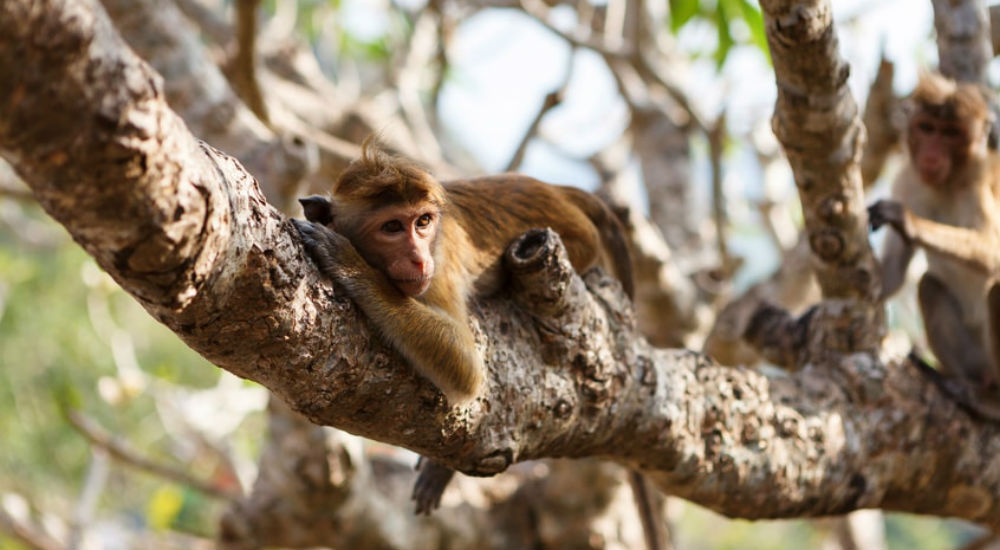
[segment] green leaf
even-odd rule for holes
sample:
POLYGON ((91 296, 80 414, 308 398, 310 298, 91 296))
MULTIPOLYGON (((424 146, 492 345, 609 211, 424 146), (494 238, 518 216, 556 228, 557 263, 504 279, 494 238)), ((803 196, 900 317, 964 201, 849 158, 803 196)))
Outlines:
POLYGON ((716 63, 717 69, 722 67, 732 47, 735 43, 730 31, 729 24, 732 16, 731 11, 733 2, 739 0, 720 0, 713 18, 717 29, 718 37, 718 45, 713 57, 716 63))
POLYGON ((669 0, 670 14, 670 25, 671 31, 675 33, 696 15, 700 12, 700 0, 669 0))
POLYGON ((742 13, 742 17, 748 27, 751 34, 751 41, 769 57, 769 48, 767 42, 762 13, 756 5, 748 0, 739 0, 738 5, 742 13))
POLYGON ((59 410, 64 412, 82 407, 83 398, 79 389, 70 375, 63 371, 58 369, 53 368, 45 370, 44 377, 48 382, 48 386, 54 401, 59 410))

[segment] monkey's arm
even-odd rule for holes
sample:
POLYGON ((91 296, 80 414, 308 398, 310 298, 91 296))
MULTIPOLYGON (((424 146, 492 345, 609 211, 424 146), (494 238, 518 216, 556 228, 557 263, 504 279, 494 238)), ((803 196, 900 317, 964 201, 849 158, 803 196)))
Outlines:
MULTIPOLYGON (((322 272, 342 284, 361 309, 377 327, 384 338, 407 359, 410 364, 445 393, 450 404, 462 403, 475 397, 484 379, 484 369, 481 359, 475 350, 474 338, 462 314, 458 320, 440 309, 426 305, 399 292, 384 275, 366 262, 347 238, 324 226, 299 220, 292 220, 299 231, 307 250, 322 272)), ((464 313, 464 305, 456 306, 464 313)))
POLYGON ((915 250, 913 246, 907 242, 895 232, 890 232, 885 237, 882 256, 880 260, 882 288, 880 298, 885 299, 896 293, 903 284, 909 264, 912 259, 915 250))
POLYGON ((1000 252, 995 241, 989 238, 981 231, 944 224, 910 214, 914 243, 926 249, 955 259, 987 275, 991 275, 1000 272, 1000 252))
POLYGON ((985 274, 990 275, 1000 272, 1000 247, 982 231, 939 223, 913 214, 907 207, 897 201, 881 200, 868 208, 872 226, 875 230, 885 224, 891 225, 904 241, 912 245, 921 246, 928 250, 948 257, 965 264, 985 274))
MULTIPOLYGON (((906 236, 898 227, 896 231, 886 234, 880 261, 882 288, 880 298, 885 299, 893 295, 903 284, 907 270, 915 250, 912 243, 906 236)), ((901 204, 896 201, 879 201, 868 208, 869 217, 871 226, 875 231, 888 222, 895 227, 891 220, 895 220, 902 214, 895 214, 903 208, 901 204)))

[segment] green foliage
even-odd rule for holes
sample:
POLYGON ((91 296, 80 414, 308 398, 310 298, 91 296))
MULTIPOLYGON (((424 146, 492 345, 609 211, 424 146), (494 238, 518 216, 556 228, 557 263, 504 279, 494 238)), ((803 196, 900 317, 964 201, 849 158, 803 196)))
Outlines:
POLYGON ((363 40, 346 31, 340 34, 339 46, 341 55, 350 58, 360 58, 367 61, 377 62, 389 59, 390 53, 390 47, 388 37, 384 35, 373 40, 363 40))
POLYGON ((715 27, 717 35, 717 40, 714 51, 710 53, 718 68, 722 67, 733 47, 739 44, 747 44, 755 46, 761 50, 765 56, 769 56, 762 14, 757 5, 749 0, 669 0, 670 14, 669 26, 671 31, 676 34, 685 26, 693 21, 703 21, 715 27), (733 29, 738 25, 746 29, 745 37, 734 36, 733 29))
MULTIPOLYGON (((209 477, 216 466, 210 459, 185 464, 191 455, 178 456, 176 446, 164 429, 150 388, 183 386, 192 389, 211 387, 218 381, 220 371, 187 347, 172 332, 152 319, 133 299, 117 287, 80 248, 67 239, 53 248, 26 245, 4 230, 0 232, 0 435, 0 494, 9 491, 23 495, 39 507, 67 517, 80 492, 91 461, 90 444, 68 422, 64 414, 70 409, 82 411, 148 458, 186 470, 196 477, 209 477)), ((147 523, 206 536, 212 534, 223 503, 113 461, 109 482, 102 499, 102 516, 133 517, 147 523), (162 522, 162 506, 148 516, 149 502, 164 485, 180 496, 180 505, 169 522, 162 522)), ((256 456, 262 425, 254 425, 253 442, 243 441, 247 433, 230 441, 233 447, 256 456)), ((25 213, 36 220, 46 219, 36 207, 24 207, 25 213)), ((0 548, 19 548, 16 543, 0 537, 0 548)))
POLYGON ((0 548, 7 550, 29 550, 29 547, 22 544, 18 541, 5 535, 4 533, 0 532, 0 548))

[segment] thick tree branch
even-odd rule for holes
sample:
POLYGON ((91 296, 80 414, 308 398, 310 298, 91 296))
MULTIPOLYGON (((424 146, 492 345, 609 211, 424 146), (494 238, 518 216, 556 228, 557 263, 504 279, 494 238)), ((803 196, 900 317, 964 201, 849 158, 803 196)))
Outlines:
MULTIPOLYGON (((528 300, 515 283, 509 295, 472 303, 474 333, 489 370, 485 393, 468 407, 448 409, 440 393, 373 337, 356 308, 307 261, 289 222, 264 202, 259 190, 239 164, 195 140, 166 105, 159 77, 125 46, 100 8, 91 1, 9 0, 0 5, 0 152, 29 184, 43 207, 145 308, 200 353, 227 370, 262 383, 314 421, 413 449, 466 472, 489 476, 516 461, 549 456, 610 458, 648 472, 664 489, 730 515, 753 518, 825 515, 868 506, 958 516, 1000 527, 1000 471, 993 467, 1000 427, 974 422, 907 364, 865 353, 825 355, 832 338, 857 336, 852 332, 807 331, 808 362, 801 372, 789 374, 720 367, 692 351, 651 349, 638 335, 620 285, 597 272, 576 276, 557 237, 544 232, 517 256, 547 271, 517 270, 515 277, 540 299, 528 300)), ((812 315, 816 323, 844 318, 831 302, 812 315)))
POLYGON ((195 135, 237 157, 258 179, 269 200, 281 204, 295 192, 303 178, 315 169, 309 158, 311 150, 299 140, 278 136, 258 119, 237 96, 220 70, 210 58, 195 29, 184 17, 173 3, 147 0, 103 0, 103 5, 129 44, 164 76, 164 90, 171 107, 184 117, 185 122, 195 135))
POLYGON ((934 23, 939 53, 939 69, 942 74, 960 81, 987 83, 987 74, 988 64, 993 55, 989 13, 983 0, 932 0, 934 11, 934 23))
POLYGON ((775 68, 778 98, 772 123, 776 135, 783 146, 794 173, 802 204, 810 245, 817 260, 817 276, 825 296, 851 298, 870 301, 878 294, 878 276, 874 258, 867 239, 868 232, 858 160, 864 143, 864 130, 847 83, 849 68, 839 55, 830 3, 826 0, 762 0, 767 36, 775 68))
POLYGON ((869 188, 876 182, 891 152, 897 149, 900 139, 901 130, 893 116, 900 111, 899 102, 893 92, 893 83, 894 67, 891 62, 883 58, 880 62, 876 77, 870 88, 863 115, 863 121, 866 129, 867 137, 861 160, 861 171, 864 188, 869 188))

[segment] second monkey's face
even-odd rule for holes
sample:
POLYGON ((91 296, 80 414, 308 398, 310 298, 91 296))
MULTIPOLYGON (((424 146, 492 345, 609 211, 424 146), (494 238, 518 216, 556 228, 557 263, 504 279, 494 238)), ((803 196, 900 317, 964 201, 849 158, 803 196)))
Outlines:
POLYGON ((435 272, 434 253, 440 220, 440 211, 432 205, 424 203, 415 205, 393 205, 375 210, 361 228, 358 248, 363 257, 372 265, 384 273, 398 290, 407 296, 418 297, 428 290, 435 272))

